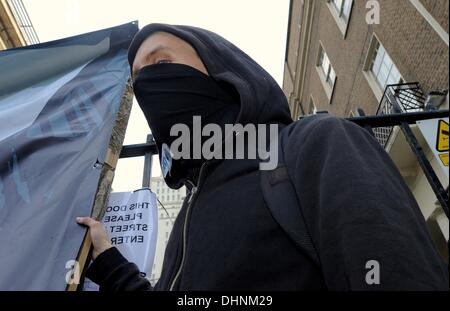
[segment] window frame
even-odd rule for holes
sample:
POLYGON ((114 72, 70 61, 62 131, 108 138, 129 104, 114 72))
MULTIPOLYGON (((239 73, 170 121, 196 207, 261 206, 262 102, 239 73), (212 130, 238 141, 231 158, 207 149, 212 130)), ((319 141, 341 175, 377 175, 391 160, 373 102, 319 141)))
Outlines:
POLYGON ((363 74, 367 81, 375 96, 379 102, 381 101, 386 87, 387 85, 394 84, 404 83, 405 80, 398 67, 378 37, 375 33, 373 33, 370 42, 369 47, 364 63, 363 70, 363 74), (385 79, 384 86, 382 86, 380 81, 378 77, 380 71, 383 66, 385 57, 387 56, 391 63, 389 70, 385 79), (376 61, 376 57, 381 48, 383 49, 384 53, 378 68, 377 73, 373 72, 373 67, 376 61), (388 83, 391 76, 392 69, 394 68, 397 70, 399 77, 400 82, 388 83))
POLYGON ((352 13, 354 4, 354 0, 340 0, 341 2, 341 6, 339 9, 335 3, 335 0, 327 0, 326 3, 329 9, 331 14, 335 20, 336 23, 343 36, 344 40, 346 37, 347 33, 352 13), (345 3, 349 3, 348 8, 348 16, 344 15, 345 3))
POLYGON ((322 85, 325 91, 326 95, 329 100, 329 104, 331 104, 334 92, 336 86, 337 76, 336 72, 328 55, 323 45, 319 40, 319 44, 316 65, 316 70, 322 83, 322 85), (322 64, 326 58, 328 62, 328 67, 326 70, 322 64), (331 72, 333 72, 334 77, 331 79, 331 72), (323 51, 323 57, 321 56, 323 51))

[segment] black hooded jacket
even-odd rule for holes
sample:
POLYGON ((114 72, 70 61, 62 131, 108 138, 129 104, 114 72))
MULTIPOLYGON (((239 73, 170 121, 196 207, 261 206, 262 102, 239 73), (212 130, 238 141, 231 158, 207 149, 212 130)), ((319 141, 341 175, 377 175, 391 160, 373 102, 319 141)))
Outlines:
POLYGON ((379 144, 363 129, 345 120, 325 115, 304 119, 293 124, 285 96, 273 78, 251 58, 231 43, 214 33, 195 27, 152 24, 143 28, 136 36, 130 48, 129 59, 131 65, 139 45, 152 33, 160 30, 171 33, 192 44, 212 77, 234 86, 239 95, 241 109, 237 121, 242 124, 279 124, 281 128, 289 127, 290 134, 287 143, 289 173, 306 220, 306 225, 319 256, 320 264, 316 263, 298 249, 272 216, 263 197, 258 159, 210 161, 203 165, 196 179, 190 182, 175 174, 165 180, 170 187, 178 188, 185 182, 189 193, 176 220, 166 249, 161 277, 153 288, 146 278, 141 277, 137 266, 129 262, 114 247, 100 254, 87 270, 87 276, 100 285, 101 290, 301 290, 321 289, 342 290, 367 289, 391 289, 448 290, 448 271, 436 251, 427 231, 423 217, 412 195, 392 162, 379 144), (380 264, 381 284, 369 284, 365 279, 374 259, 380 264))

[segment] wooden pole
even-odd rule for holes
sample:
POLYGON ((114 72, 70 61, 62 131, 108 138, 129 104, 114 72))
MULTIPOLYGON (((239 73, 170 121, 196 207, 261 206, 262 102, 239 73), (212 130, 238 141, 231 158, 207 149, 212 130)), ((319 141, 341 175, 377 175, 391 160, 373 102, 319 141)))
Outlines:
MULTIPOLYGON (((131 86, 131 82, 129 79, 124 94, 122 97, 119 109, 108 147, 105 162, 102 169, 92 210, 91 217, 97 220, 102 219, 104 214, 114 176, 115 169, 117 164, 122 147, 133 101, 133 92, 131 86)), ((90 253, 92 242, 88 231, 86 231, 83 241, 78 252, 77 261, 83 276, 90 259, 90 253)), ((82 285, 82 281, 80 284, 68 284, 65 291, 74 291, 79 290, 82 285)))

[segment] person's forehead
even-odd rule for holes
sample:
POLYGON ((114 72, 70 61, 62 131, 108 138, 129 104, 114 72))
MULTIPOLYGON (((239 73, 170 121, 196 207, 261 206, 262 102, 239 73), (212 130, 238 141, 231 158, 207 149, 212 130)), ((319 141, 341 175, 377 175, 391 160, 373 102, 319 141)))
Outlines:
POLYGON ((176 36, 166 32, 155 32, 145 39, 140 46, 136 54, 133 64, 133 71, 140 67, 141 63, 145 62, 146 57, 159 51, 166 50, 172 52, 180 52, 187 51, 193 48, 187 42, 176 36))

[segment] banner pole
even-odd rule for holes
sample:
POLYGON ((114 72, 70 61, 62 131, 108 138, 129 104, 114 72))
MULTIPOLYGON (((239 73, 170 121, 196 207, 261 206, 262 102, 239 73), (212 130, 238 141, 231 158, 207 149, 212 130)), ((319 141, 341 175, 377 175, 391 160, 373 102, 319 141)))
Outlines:
MULTIPOLYGON (((91 217, 97 220, 101 220, 104 214, 114 176, 114 172, 120 155, 130 114, 133 101, 133 93, 130 80, 128 80, 120 105, 116 120, 112 132, 104 163, 99 163, 102 165, 102 169, 92 210, 91 217)), ((80 290, 83 284, 83 278, 86 267, 90 260, 91 252, 90 252, 92 242, 88 233, 88 230, 86 230, 85 236, 79 250, 76 261, 79 271, 81 271, 81 277, 78 283, 74 282, 66 286, 66 291, 73 291, 80 290)))

